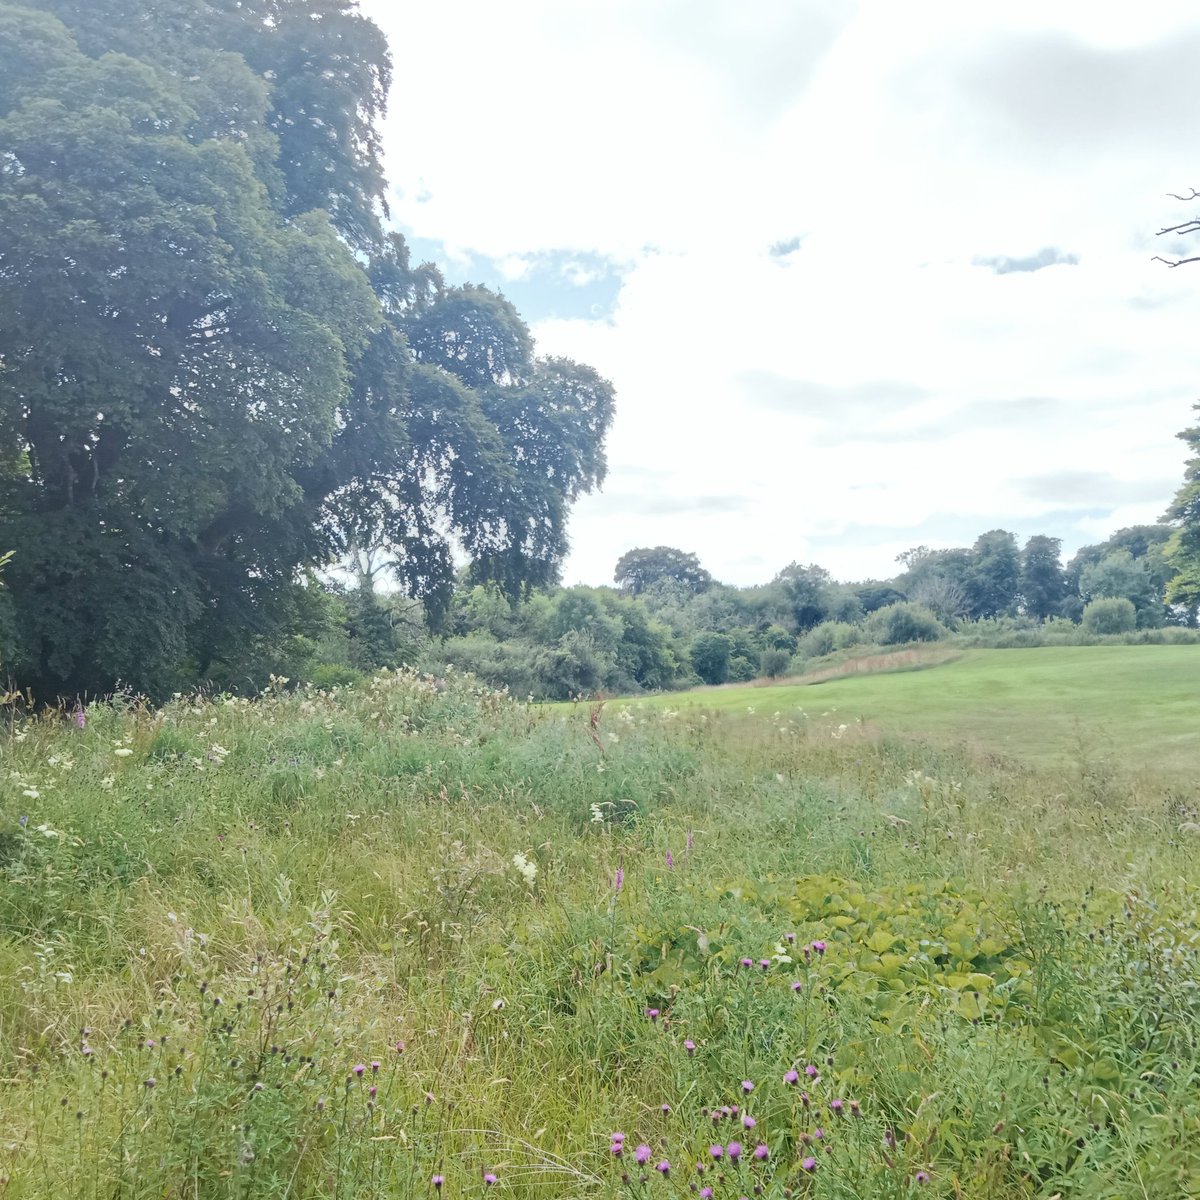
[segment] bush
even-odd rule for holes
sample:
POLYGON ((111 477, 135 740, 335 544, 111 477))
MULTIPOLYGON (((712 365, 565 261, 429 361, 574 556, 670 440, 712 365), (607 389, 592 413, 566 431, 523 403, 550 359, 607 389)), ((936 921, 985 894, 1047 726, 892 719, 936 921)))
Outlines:
POLYGON ((908 602, 898 602, 884 607, 871 614, 865 624, 865 630, 870 640, 882 645, 892 645, 913 642, 927 642, 940 640, 948 631, 928 608, 908 602))
POLYGON ((775 679, 786 674, 790 665, 792 656, 787 649, 779 648, 769 648, 763 651, 760 661, 760 672, 763 677, 775 679))
POLYGON ((797 652, 808 658, 820 657, 862 643, 863 633, 861 626, 833 620, 823 622, 812 629, 799 640, 797 652))
POLYGON ((1121 597, 1111 597, 1093 600, 1084 608, 1082 622, 1084 629, 1093 634, 1116 634, 1134 631, 1137 621, 1137 611, 1131 600, 1121 597))
POLYGON ((313 668, 309 674, 308 682, 314 687, 326 690, 351 685, 365 678, 363 673, 349 666, 335 663, 322 663, 313 668))
POLYGON ((721 633, 700 633, 693 640, 690 652, 694 670, 706 684, 713 685, 725 682, 729 676, 730 661, 732 646, 731 638, 721 633))

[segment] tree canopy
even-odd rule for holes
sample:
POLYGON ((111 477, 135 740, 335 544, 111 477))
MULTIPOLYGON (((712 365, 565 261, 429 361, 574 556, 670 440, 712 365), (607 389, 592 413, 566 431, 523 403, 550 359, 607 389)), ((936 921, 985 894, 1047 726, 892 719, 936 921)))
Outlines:
POLYGON ((701 565, 697 555, 666 546, 658 546, 651 548, 634 548, 624 554, 617 562, 614 573, 614 582, 623 590, 636 595, 663 581, 673 581, 694 594, 705 591, 712 585, 712 577, 701 565))
POLYGON ((481 287, 448 288, 431 264, 413 265, 402 237, 385 233, 379 130, 393 67, 381 32, 345 0, 0 0, 0 427, 0 547, 10 550, 11 670, 42 695, 111 690, 118 682, 152 693, 205 677, 217 660, 236 661, 251 642, 287 635, 304 624, 304 568, 325 563, 354 543, 385 547, 402 585, 437 608, 449 598, 455 545, 467 552, 477 579, 497 578, 510 593, 553 579, 565 550, 569 504, 604 478, 603 441, 612 417, 612 388, 589 367, 562 359, 537 359, 527 327, 506 299, 481 287))

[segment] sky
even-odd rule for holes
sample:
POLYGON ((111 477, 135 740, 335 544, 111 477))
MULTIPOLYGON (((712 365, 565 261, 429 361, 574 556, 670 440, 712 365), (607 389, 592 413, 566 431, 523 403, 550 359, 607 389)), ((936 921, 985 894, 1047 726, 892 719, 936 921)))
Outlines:
POLYGON ((742 586, 767 581, 791 561, 819 563, 844 580, 890 577, 907 547, 966 545, 991 528, 1061 537, 1066 555, 1129 524, 1158 520, 1181 481, 1186 447, 1173 435, 1191 423, 1200 388, 1200 265, 1169 270, 1151 256, 1200 252, 1200 246, 1155 235, 1200 209, 1169 197, 1200 185, 1200 163, 1189 149, 1200 123, 1200 7, 1192 0, 969 4, 954 0, 458 0, 399 6, 390 0, 361 0, 391 42, 396 74, 385 137, 392 221, 452 281, 485 283, 508 295, 530 324, 540 352, 588 362, 614 383, 617 402, 603 490, 576 503, 564 583, 607 583, 625 550, 665 543, 696 554, 715 578, 742 586))

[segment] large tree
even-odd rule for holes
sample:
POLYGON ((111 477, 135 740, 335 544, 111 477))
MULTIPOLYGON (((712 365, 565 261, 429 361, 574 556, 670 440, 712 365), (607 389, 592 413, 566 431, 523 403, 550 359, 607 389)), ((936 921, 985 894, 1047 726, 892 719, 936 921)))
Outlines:
MULTIPOLYGON (((1166 597, 1169 602, 1191 610, 1192 616, 1200 605, 1200 423, 1183 431, 1178 435, 1188 446, 1190 453, 1185 466, 1184 480, 1166 517, 1177 526, 1166 546, 1165 559, 1173 574, 1168 583, 1166 597)), ((1200 413, 1200 402, 1193 407, 1200 413)))
POLYGON ((1039 534, 1029 538, 1021 553, 1019 590, 1023 607, 1027 614, 1041 620, 1059 614, 1066 595, 1066 577, 1061 562, 1061 539, 1039 534))
POLYGON ((0 547, 15 551, 9 574, 17 678, 47 696, 126 684, 153 692, 196 678, 296 625, 306 609, 301 572, 355 544, 385 546, 408 590, 439 603, 449 593, 455 543, 465 548, 479 577, 498 577, 510 591, 552 578, 564 551, 569 503, 604 477, 603 439, 612 415, 612 389, 589 368, 563 360, 535 360, 528 332, 505 300, 483 289, 446 289, 434 268, 411 265, 403 239, 381 233, 383 184, 377 131, 392 67, 380 32, 345 0, 0 0, 0 474, 0 547))
POLYGON ((675 582, 695 594, 706 590, 712 585, 712 576, 701 565, 697 555, 667 546, 658 546, 651 548, 640 547, 629 550, 617 562, 614 572, 614 581, 620 589, 637 595, 663 580, 675 582))

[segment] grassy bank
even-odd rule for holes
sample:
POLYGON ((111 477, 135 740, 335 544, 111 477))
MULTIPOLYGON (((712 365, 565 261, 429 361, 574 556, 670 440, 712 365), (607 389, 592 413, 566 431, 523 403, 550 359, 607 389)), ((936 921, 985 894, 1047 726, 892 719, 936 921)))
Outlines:
MULTIPOLYGON (((5 739, 0 814, 0 1169, 7 1197, 254 1197, 614 1196, 764 1196, 1176 1197, 1200 1192, 1196 815, 1177 791, 1113 787, 1103 778, 994 762, 788 714, 757 690, 760 719, 653 709, 541 710, 517 705, 464 682, 391 675, 355 691, 87 713, 85 727, 45 720, 5 739)), ((888 683, 952 678, 958 663, 888 683)))

